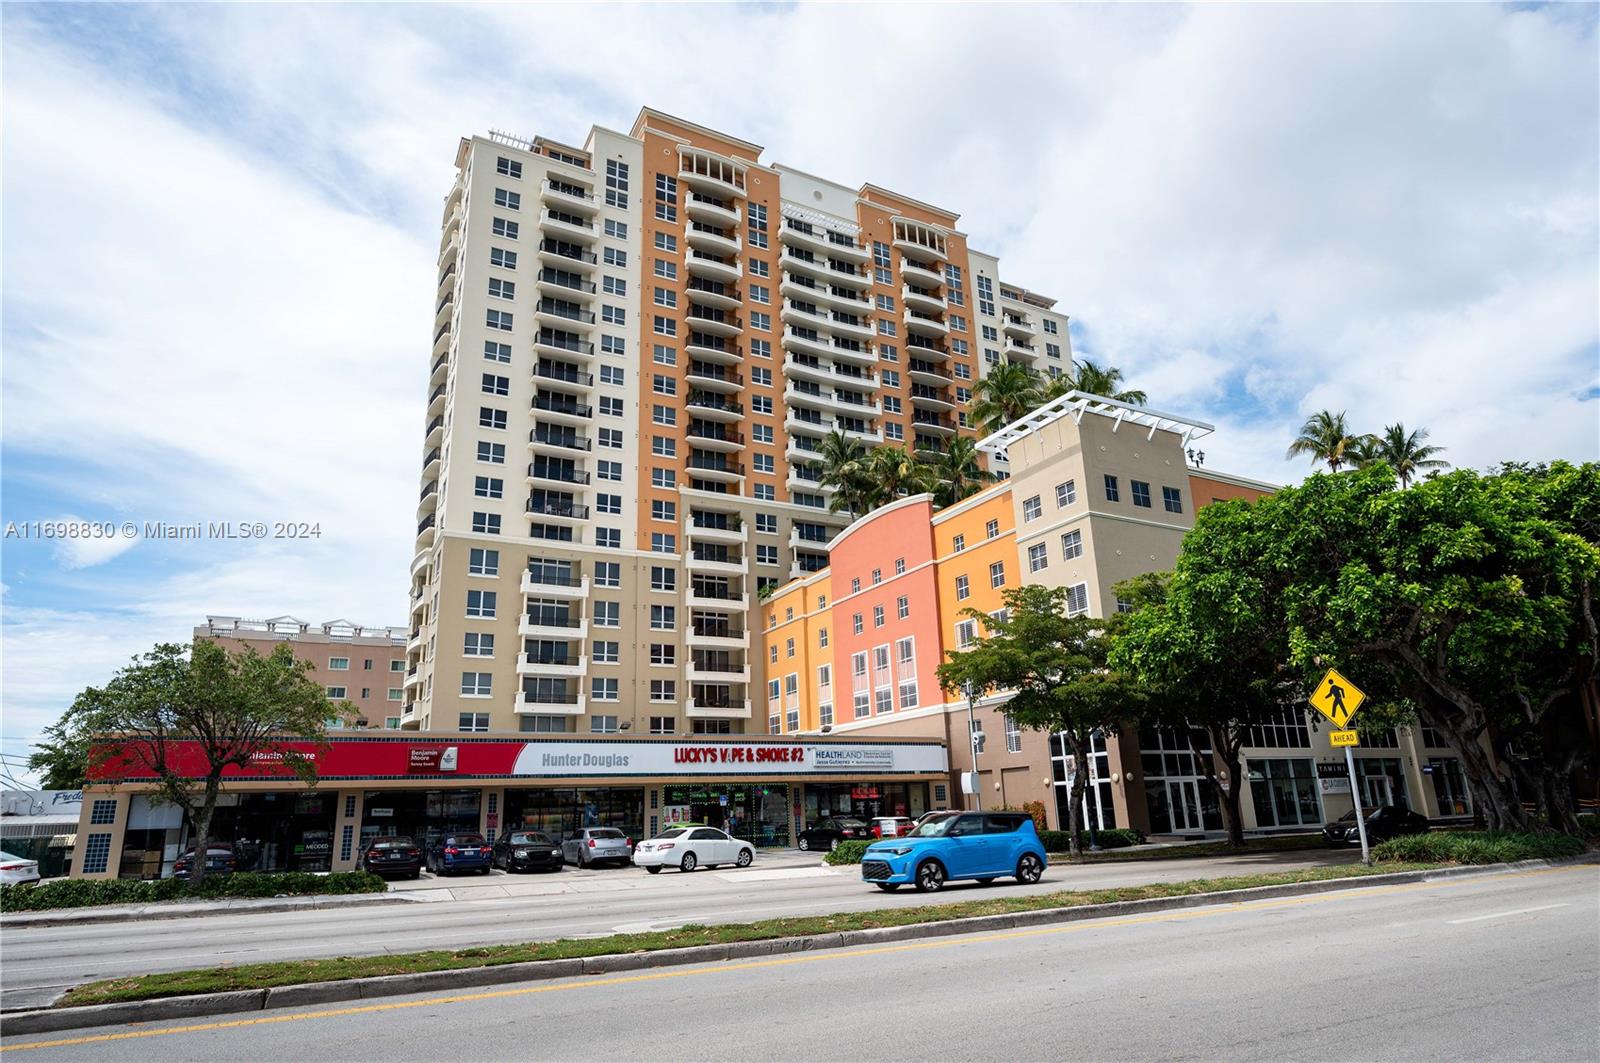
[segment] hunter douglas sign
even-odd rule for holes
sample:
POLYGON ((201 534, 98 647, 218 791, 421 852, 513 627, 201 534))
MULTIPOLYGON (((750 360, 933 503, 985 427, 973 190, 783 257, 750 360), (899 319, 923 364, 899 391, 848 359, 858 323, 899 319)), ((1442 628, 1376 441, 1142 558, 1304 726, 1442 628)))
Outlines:
MULTIPOLYGON (((559 778, 649 776, 691 779, 712 776, 749 776, 943 774, 949 769, 945 747, 939 742, 882 743, 787 740, 780 738, 697 738, 644 740, 451 738, 445 739, 339 736, 322 745, 288 740, 282 746, 313 758, 319 779, 437 778, 559 778)), ((280 754, 253 758, 247 767, 228 769, 227 778, 266 779, 293 775, 280 754)), ((115 757, 95 762, 94 779, 135 781, 149 776, 132 758, 119 763, 115 757)), ((186 774, 204 775, 204 760, 196 743, 170 742, 170 760, 186 774)))

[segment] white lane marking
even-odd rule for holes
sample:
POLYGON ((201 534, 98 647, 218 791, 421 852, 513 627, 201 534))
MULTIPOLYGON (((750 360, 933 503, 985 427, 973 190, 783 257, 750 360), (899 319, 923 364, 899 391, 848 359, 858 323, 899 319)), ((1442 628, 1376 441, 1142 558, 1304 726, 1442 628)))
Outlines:
POLYGON ((1507 917, 1569 906, 1564 902, 1560 903, 1527 908, 1445 921, 1447 924, 1454 925, 1507 917))

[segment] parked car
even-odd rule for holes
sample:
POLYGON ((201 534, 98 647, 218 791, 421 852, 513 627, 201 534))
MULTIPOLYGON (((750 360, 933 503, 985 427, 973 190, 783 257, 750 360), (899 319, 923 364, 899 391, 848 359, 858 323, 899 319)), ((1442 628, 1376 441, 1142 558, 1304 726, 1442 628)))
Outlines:
POLYGON ((652 874, 659 873, 665 866, 676 866, 685 873, 700 867, 712 868, 728 864, 743 868, 751 865, 756 850, 750 843, 734 838, 719 828, 701 827, 667 829, 655 838, 641 842, 633 851, 632 862, 652 874))
POLYGON ((919 826, 924 822, 934 817, 944 815, 950 811, 946 807, 926 812, 917 817, 914 822, 914 826, 919 826))
POLYGON ((1024 885, 1038 882, 1047 866, 1046 854, 1031 816, 1019 813, 955 812, 928 818, 906 837, 875 842, 866 849, 861 866, 863 879, 886 891, 894 891, 904 884, 913 883, 919 891, 929 892, 941 889, 948 880, 971 879, 986 885, 998 877, 1013 876, 1024 885))
POLYGON ((889 816, 887 817, 876 817, 869 821, 869 833, 874 838, 892 838, 907 835, 913 830, 915 825, 911 819, 901 816, 889 816))
POLYGON ((0 884, 17 885, 35 883, 40 880, 37 862, 5 852, 0 851, 0 884))
POLYGON ((435 842, 429 851, 428 862, 429 869, 438 875, 453 874, 471 870, 485 875, 491 872, 493 850, 481 834, 473 833, 442 834, 435 842))
POLYGON ((423 862, 422 852, 412 838, 407 836, 377 836, 367 842, 358 860, 358 868, 383 877, 400 874, 414 880, 419 877, 423 862))
MULTIPOLYGON (((1366 828, 1369 843, 1373 845, 1396 837, 1427 832, 1431 825, 1427 818, 1402 806, 1386 805, 1367 811, 1366 828)), ((1339 847, 1359 843, 1360 839, 1354 809, 1324 827, 1323 834, 1329 845, 1339 847)))
MULTIPOLYGON (((229 874, 239 869, 239 859, 232 846, 227 843, 208 843, 205 864, 206 875, 229 874)), ((174 878, 188 879, 191 875, 195 857, 195 847, 190 847, 177 858, 174 865, 174 878)))
POLYGON ((560 871, 564 865, 562 847, 548 836, 540 832, 522 831, 512 831, 498 838, 493 847, 492 864, 509 872, 535 870, 560 871))
POLYGON ((625 866, 629 861, 632 850, 632 843, 621 830, 614 828, 583 828, 561 843, 565 860, 583 869, 597 863, 612 861, 625 866))
POLYGON ((797 841, 798 847, 801 851, 824 850, 831 851, 843 840, 863 840, 869 837, 868 825, 860 819, 841 817, 828 817, 799 832, 797 841))

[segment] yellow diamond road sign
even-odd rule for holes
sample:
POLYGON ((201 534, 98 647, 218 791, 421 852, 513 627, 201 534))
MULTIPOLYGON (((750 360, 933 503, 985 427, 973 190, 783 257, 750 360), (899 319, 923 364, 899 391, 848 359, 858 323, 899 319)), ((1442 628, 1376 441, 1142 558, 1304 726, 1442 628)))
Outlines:
POLYGON ((1353 730, 1334 730, 1329 733, 1330 745, 1335 748, 1346 747, 1359 747, 1360 743, 1358 733, 1353 730))
POLYGON ((1365 699, 1365 694, 1335 669, 1330 668, 1322 678, 1309 696, 1310 705, 1339 728, 1345 728, 1365 699))

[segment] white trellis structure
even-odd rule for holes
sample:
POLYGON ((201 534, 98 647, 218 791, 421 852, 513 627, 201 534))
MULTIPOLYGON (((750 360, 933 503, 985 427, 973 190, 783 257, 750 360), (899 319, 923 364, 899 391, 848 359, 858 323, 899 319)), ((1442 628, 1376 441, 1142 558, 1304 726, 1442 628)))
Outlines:
POLYGON ((1131 431, 1145 431, 1147 440, 1152 439, 1157 431, 1171 431, 1181 434, 1180 447, 1214 432, 1214 425, 1075 390, 1052 400, 981 440, 977 445, 979 450, 1005 461, 1007 448, 1037 429, 1068 417, 1080 424, 1085 414, 1091 413, 1113 419, 1113 433, 1128 425, 1131 431))

